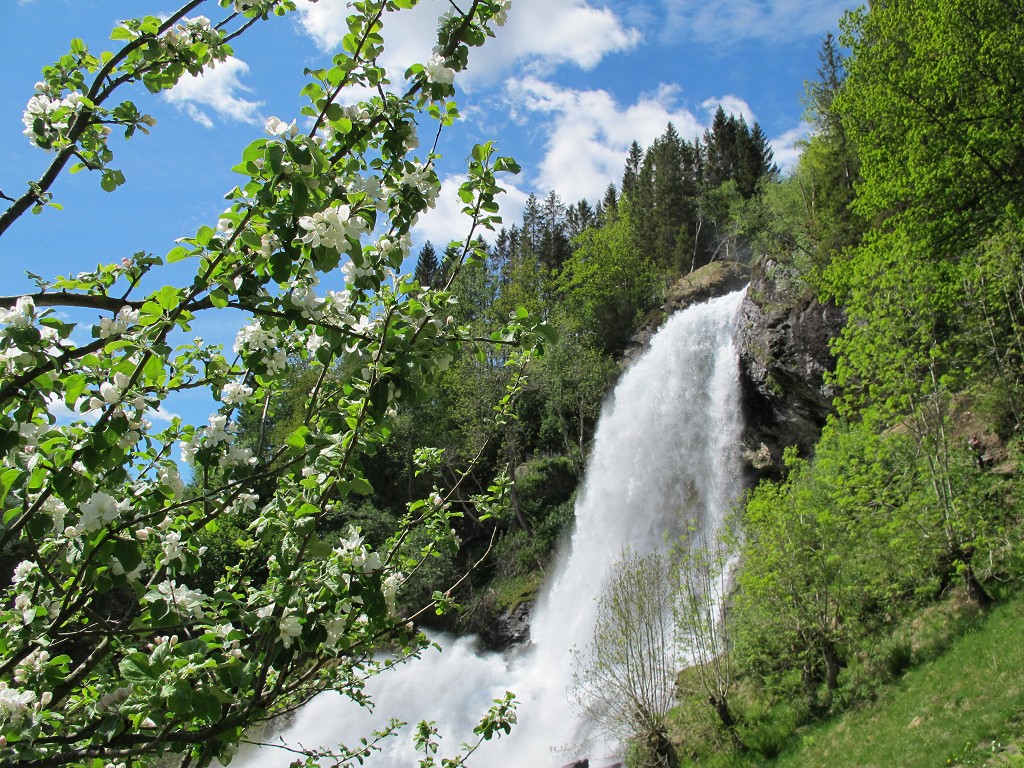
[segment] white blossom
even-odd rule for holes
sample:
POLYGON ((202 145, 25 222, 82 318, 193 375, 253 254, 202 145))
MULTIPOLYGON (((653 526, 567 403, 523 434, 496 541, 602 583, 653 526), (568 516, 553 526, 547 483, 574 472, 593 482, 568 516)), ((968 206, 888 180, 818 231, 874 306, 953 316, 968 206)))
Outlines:
POLYGON ((114 374, 113 381, 104 382, 100 384, 99 391, 99 398, 95 397, 89 399, 89 410, 97 410, 101 409, 106 405, 110 405, 118 403, 122 398, 123 393, 128 387, 130 379, 126 374, 119 372, 114 374))
POLYGON ((495 25, 500 27, 505 25, 507 21, 507 16, 512 4, 512 0, 501 0, 497 9, 492 17, 495 25))
POLYGON ((15 568, 12 580, 13 584, 17 584, 23 582, 39 567, 32 561, 25 560, 20 562, 15 568))
POLYGON ((208 445, 214 446, 224 443, 230 444, 234 439, 237 432, 237 425, 229 422, 227 416, 222 414, 214 414, 209 417, 210 427, 203 428, 208 445))
POLYGON ((231 504, 230 511, 237 513, 248 513, 256 510, 256 503, 259 499, 259 495, 244 492, 239 494, 231 504))
POLYGON ((287 363, 287 355, 285 349, 278 349, 268 358, 265 361, 269 373, 274 374, 286 367, 287 363))
POLYGON ((319 297, 311 286, 303 285, 299 285, 294 288, 291 293, 290 300, 292 304, 301 309, 301 314, 305 317, 313 319, 320 319, 323 314, 323 308, 325 304, 325 299, 319 297))
POLYGON ((8 325, 19 328, 26 328, 32 325, 35 309, 33 300, 29 297, 23 296, 18 298, 14 307, 10 309, 4 309, 0 308, 0 324, 8 325))
POLYGON ((294 638, 298 638, 302 630, 298 617, 289 614, 282 617, 279 623, 279 631, 281 640, 286 648, 290 647, 294 638))
POLYGON ((24 134, 33 145, 39 145, 39 139, 50 142, 61 137, 68 128, 71 120, 82 107, 82 94, 74 90, 62 98, 52 97, 44 84, 38 82, 35 87, 38 92, 30 98, 23 113, 24 134), (43 121, 43 133, 36 133, 36 121, 43 121), (67 110, 62 117, 57 118, 57 113, 67 110))
MULTIPOLYGON (((338 644, 338 642, 345 633, 345 629, 348 625, 348 616, 343 615, 333 617, 327 623, 327 644, 333 646, 338 644)), ((348 602, 343 602, 337 606, 338 612, 343 614, 351 612, 352 608, 352 604, 348 602)))
POLYGON ((104 492, 100 491, 93 494, 88 501, 80 506, 81 518, 77 527, 78 533, 89 533, 109 524, 119 517, 129 506, 128 499, 118 503, 112 496, 104 492))
POLYGON ((193 44, 200 43, 205 44, 210 58, 207 64, 212 68, 217 61, 226 61, 228 54, 226 49, 221 43, 220 33, 213 29, 209 19, 204 16, 198 16, 192 19, 184 18, 174 27, 166 32, 161 39, 162 45, 172 51, 180 51, 187 48, 191 48, 193 44))
POLYGON ((352 218, 350 206, 339 204, 307 216, 300 217, 298 224, 305 232, 298 240, 314 248, 322 245, 340 251, 345 251, 349 248, 348 237, 358 239, 359 235, 366 230, 366 223, 358 216, 352 218))
POLYGON ((180 449, 180 453, 182 460, 190 466, 194 466, 196 454, 200 447, 199 440, 201 434, 197 433, 188 441, 181 441, 179 445, 180 449))
POLYGON ((5 681, 0 680, 0 714, 7 720, 16 724, 21 722, 30 711, 36 700, 36 695, 35 691, 10 688, 5 681))
POLYGON ((428 207, 433 208, 440 191, 440 184, 431 168, 418 162, 412 164, 412 170, 405 170, 400 180, 400 185, 413 187, 420 193, 428 207))
POLYGON ((428 82, 452 85, 455 75, 455 70, 446 66, 445 58, 438 53, 434 53, 424 66, 424 68, 428 82))
POLYGON ((168 564, 175 560, 180 560, 184 565, 185 561, 185 551, 181 545, 181 534, 176 531, 168 531, 164 536, 162 544, 162 549, 164 556, 165 563, 168 564))
POLYGON ((280 137, 289 134, 293 137, 297 134, 297 129, 294 121, 291 123, 286 123, 276 116, 270 116, 265 122, 264 131, 271 136, 280 137))
POLYGON ((278 342, 276 335, 263 328, 259 319, 239 330, 234 345, 235 353, 249 352, 270 351, 277 348, 278 342))
POLYGON ((266 233, 261 236, 260 254, 268 258, 282 245, 280 240, 274 233, 266 233))
POLYGON ((221 400, 227 405, 233 406, 244 404, 253 393, 253 389, 240 382, 229 382, 222 387, 221 396, 221 400))
POLYGON ((203 602, 205 596, 201 591, 189 589, 186 585, 179 585, 173 580, 166 580, 160 584, 155 592, 151 592, 147 597, 151 602, 161 600, 173 606, 174 610, 181 616, 191 616, 195 618, 200 618, 204 615, 203 602))
POLYGON ((357 528, 350 526, 347 537, 342 539, 339 546, 334 549, 334 552, 342 556, 347 556, 361 548, 363 541, 363 537, 357 528))
POLYGON ((160 485, 169 488, 173 493, 175 499, 179 499, 183 496, 185 485, 184 481, 181 477, 176 464, 163 464, 158 470, 158 481, 160 485))
POLYGON ((366 574, 372 573, 382 568, 383 564, 381 559, 379 553, 363 548, 359 553, 352 557, 352 562, 354 567, 359 568, 366 574))
POLYGON ((386 604, 390 613, 393 615, 396 613, 396 602, 398 590, 404 580, 404 575, 399 572, 395 572, 386 577, 382 584, 382 589, 386 604))
POLYGON ((140 315, 139 310, 134 309, 129 306, 124 306, 114 318, 101 318, 98 330, 98 334, 100 338, 106 338, 123 333, 130 327, 138 323, 140 315))
POLYGON ((316 353, 326 342, 325 338, 321 336, 315 331, 312 331, 309 336, 306 343, 306 349, 310 355, 315 355, 316 353))
POLYGON ((231 445, 225 454, 220 457, 218 461, 220 467, 224 468, 236 466, 254 465, 257 460, 254 456, 250 448, 237 445, 231 445))
POLYGON ((33 651, 19 663, 15 669, 13 677, 15 681, 23 685, 29 682, 44 671, 46 664, 50 657, 49 652, 44 649, 37 648, 33 651))
POLYGON ((36 618, 35 607, 32 603, 30 597, 25 594, 19 594, 15 599, 14 606, 16 611, 20 612, 22 615, 23 624, 27 626, 33 622, 36 618))

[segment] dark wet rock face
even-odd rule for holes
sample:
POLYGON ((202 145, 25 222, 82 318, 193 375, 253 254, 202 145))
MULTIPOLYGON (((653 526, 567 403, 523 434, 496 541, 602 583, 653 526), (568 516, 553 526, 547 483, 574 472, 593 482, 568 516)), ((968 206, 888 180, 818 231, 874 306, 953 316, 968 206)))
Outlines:
POLYGON ((809 455, 832 408, 833 390, 825 381, 826 374, 834 370, 835 360, 829 348, 829 341, 840 332, 846 320, 843 311, 832 304, 819 302, 787 267, 768 261, 754 266, 747 295, 742 306, 738 340, 745 421, 743 443, 746 462, 755 475, 774 474, 781 470, 783 450, 794 444, 803 456, 809 455))
POLYGON ((501 614, 481 632, 481 638, 487 646, 493 649, 505 649, 520 644, 527 643, 530 638, 530 615, 533 605, 532 601, 522 603, 513 609, 506 611, 501 614))

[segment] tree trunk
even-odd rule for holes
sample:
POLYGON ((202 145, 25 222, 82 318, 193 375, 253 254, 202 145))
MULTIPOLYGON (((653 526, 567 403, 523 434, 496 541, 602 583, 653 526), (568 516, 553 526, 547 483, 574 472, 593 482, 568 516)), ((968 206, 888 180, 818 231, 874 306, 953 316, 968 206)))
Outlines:
POLYGON ((831 694, 838 689, 838 676, 843 665, 833 640, 829 639, 824 639, 822 643, 822 649, 825 666, 825 680, 829 693, 830 704, 831 702, 831 694))
POLYGON ((738 734, 736 721, 729 707, 727 698, 724 696, 713 696, 709 697, 709 702, 714 709, 726 731, 729 735, 735 749, 741 752, 746 750, 746 746, 738 734))
POLYGON ((991 607, 994 602, 993 598, 982 585, 971 567, 967 564, 964 575, 969 598, 980 608, 985 610, 991 607))

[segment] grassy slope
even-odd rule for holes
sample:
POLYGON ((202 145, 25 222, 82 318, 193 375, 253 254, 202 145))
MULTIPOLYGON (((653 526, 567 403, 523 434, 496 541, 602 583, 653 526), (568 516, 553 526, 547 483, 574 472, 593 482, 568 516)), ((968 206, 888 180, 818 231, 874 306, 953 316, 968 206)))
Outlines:
POLYGON ((804 731, 802 743, 785 751, 772 765, 781 768, 871 768, 934 768, 947 765, 985 765, 991 754, 1024 735, 1024 596, 996 607, 980 627, 955 641, 947 652, 933 662, 909 671, 897 686, 884 692, 874 704, 851 711, 836 719, 804 731))

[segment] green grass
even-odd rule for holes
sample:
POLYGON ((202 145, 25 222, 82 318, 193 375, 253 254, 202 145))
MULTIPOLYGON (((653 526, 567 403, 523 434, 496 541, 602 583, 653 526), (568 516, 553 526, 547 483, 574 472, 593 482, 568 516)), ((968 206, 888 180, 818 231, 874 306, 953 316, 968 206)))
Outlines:
POLYGON ((543 575, 538 572, 530 572, 530 573, 504 578, 495 579, 490 586, 494 590, 496 605, 503 610, 513 611, 521 604, 535 599, 543 582, 543 575))
POLYGON ((896 685, 882 692, 877 700, 820 725, 803 728, 777 760, 768 763, 779 768, 893 768, 935 768, 939 766, 998 765, 991 758, 1024 735, 1024 596, 995 608, 984 622, 950 644, 947 650, 931 662, 912 669, 896 685))

